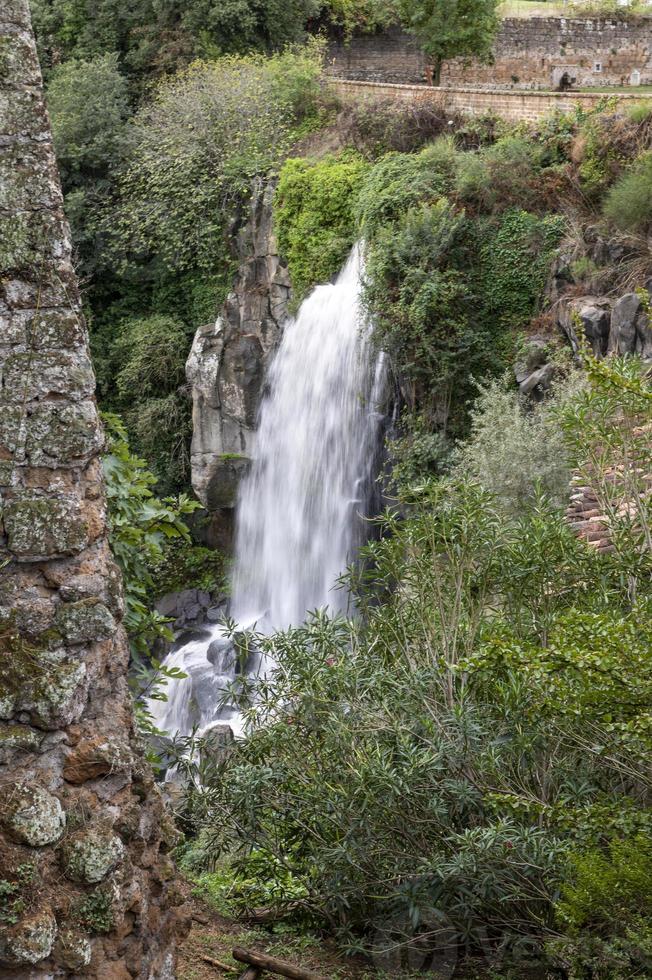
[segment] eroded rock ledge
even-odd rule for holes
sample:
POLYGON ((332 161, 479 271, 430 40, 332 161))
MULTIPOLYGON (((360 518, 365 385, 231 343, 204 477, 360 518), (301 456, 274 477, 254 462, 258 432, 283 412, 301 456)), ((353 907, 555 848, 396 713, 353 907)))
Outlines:
POLYGON ((104 490, 99 457, 103 438, 94 398, 94 379, 76 283, 27 0, 0 0, 0 385, 0 883, 0 977, 31 978, 87 976, 102 980, 173 980, 175 939, 182 927, 169 852, 175 832, 137 743, 126 680, 128 652, 124 628, 121 577, 108 549, 104 490))
POLYGON ((196 332, 186 369, 193 396, 192 483, 195 492, 211 515, 210 541, 229 548, 238 483, 251 458, 256 421, 268 365, 280 339, 290 297, 290 281, 286 266, 279 256, 272 225, 272 203, 274 186, 258 180, 254 185, 247 220, 240 232, 238 240, 239 269, 234 286, 216 323, 201 327, 196 332))

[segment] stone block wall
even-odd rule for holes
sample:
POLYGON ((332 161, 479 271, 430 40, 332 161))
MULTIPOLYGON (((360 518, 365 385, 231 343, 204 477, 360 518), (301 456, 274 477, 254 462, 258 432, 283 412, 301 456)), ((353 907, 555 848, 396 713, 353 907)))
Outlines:
POLYGON ((174 940, 182 926, 169 852, 175 833, 136 738, 127 681, 128 649, 124 630, 121 576, 108 547, 105 493, 99 456, 103 435, 94 398, 95 382, 75 275, 27 0, 0 0, 0 883, 0 978, 90 977, 100 980, 173 980, 174 940))
MULTIPOLYGON (((494 46, 494 61, 493 65, 467 64, 458 59, 445 64, 442 73, 442 85, 488 85, 543 89, 556 88, 564 71, 575 78, 577 86, 630 85, 633 71, 637 71, 639 84, 652 84, 652 17, 624 20, 545 17, 503 19, 494 46)), ((425 57, 414 39, 396 27, 381 34, 355 37, 348 45, 340 42, 331 44, 329 72, 332 76, 357 80, 397 83, 424 83, 425 57)))

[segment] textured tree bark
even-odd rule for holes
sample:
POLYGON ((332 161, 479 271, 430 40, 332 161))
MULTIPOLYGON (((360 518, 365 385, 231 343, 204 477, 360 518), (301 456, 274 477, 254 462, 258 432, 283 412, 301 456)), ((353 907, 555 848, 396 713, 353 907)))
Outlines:
POLYGON ((123 609, 121 577, 108 548, 104 489, 99 457, 104 441, 94 398, 95 383, 75 275, 27 0, 0 0, 0 977, 33 978, 87 976, 103 980, 174 978, 174 939, 185 927, 168 852, 175 833, 135 736, 126 679, 128 649, 121 621, 123 609))

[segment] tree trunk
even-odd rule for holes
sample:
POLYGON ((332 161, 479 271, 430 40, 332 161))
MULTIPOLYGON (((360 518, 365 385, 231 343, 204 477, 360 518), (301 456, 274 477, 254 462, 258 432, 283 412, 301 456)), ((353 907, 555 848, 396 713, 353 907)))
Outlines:
POLYGON ((441 72, 443 64, 443 59, 439 56, 434 56, 432 64, 433 66, 433 80, 432 84, 435 86, 439 86, 441 81, 441 72))
POLYGON ((104 489, 99 454, 104 441, 94 398, 95 383, 76 279, 27 0, 0 0, 2 71, 0 79, 0 169, 0 676, 0 877, 3 881, 0 923, 0 978, 88 975, 103 980, 172 978, 175 937, 183 927, 168 852, 175 832, 136 740, 126 678, 128 659, 120 575, 108 548, 104 489))

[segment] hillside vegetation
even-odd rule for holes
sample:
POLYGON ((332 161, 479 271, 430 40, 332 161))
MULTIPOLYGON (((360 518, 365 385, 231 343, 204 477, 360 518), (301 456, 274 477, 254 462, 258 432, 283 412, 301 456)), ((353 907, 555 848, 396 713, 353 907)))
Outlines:
MULTIPOLYGON (((324 16, 313 4, 217 4, 165 5, 101 3, 91 19, 82 3, 35 3, 55 137, 86 297, 102 406, 115 412, 107 470, 115 546, 126 575, 134 650, 161 634, 150 604, 162 582, 183 588, 191 574, 221 576, 221 565, 193 551, 186 528, 190 416, 183 369, 194 328, 215 316, 234 273, 233 245, 254 175, 277 180, 274 221, 298 299, 336 273, 355 240, 366 241, 365 305, 390 364, 399 413, 387 445, 389 506, 361 563, 347 573, 360 613, 353 621, 318 612, 303 627, 269 637, 237 636, 269 651, 279 665, 272 681, 240 692, 250 733, 219 762, 203 752, 194 764, 180 758, 190 785, 179 807, 181 865, 208 898, 230 914, 264 910, 273 919, 336 937, 340 947, 370 955, 374 970, 484 971, 485 977, 621 980, 652 975, 651 835, 651 529, 649 485, 652 398, 647 365, 638 356, 597 358, 577 322, 575 351, 557 334, 552 309, 561 297, 638 291, 649 315, 652 118, 644 106, 623 114, 610 104, 513 128, 493 119, 465 120, 427 109, 340 107, 323 85, 321 42, 301 44, 306 18, 324 16), (570 474, 595 491, 597 510, 610 516, 609 547, 597 550, 576 535, 564 516, 570 474), (539 403, 521 396, 513 382, 513 363, 528 358, 534 334, 544 341, 555 379, 539 403)), ((333 3, 329 15, 345 24, 349 5, 333 3)))

